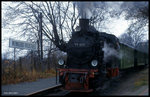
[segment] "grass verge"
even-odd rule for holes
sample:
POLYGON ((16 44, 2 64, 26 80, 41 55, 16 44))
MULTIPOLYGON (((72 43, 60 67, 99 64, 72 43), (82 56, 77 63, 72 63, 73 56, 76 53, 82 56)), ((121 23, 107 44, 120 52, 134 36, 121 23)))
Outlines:
POLYGON ((135 90, 136 89, 142 86, 147 85, 148 85, 148 69, 147 69, 145 70, 144 70, 140 72, 136 75, 137 77, 135 80, 134 85, 135 90))
POLYGON ((56 74, 56 73, 55 69, 45 70, 47 71, 41 72, 37 71, 33 69, 32 71, 22 70, 23 71, 16 70, 15 73, 11 67, 8 68, 7 67, 2 75, 2 85, 11 84, 16 84, 22 82, 27 82, 36 81, 37 79, 46 78, 54 77, 56 74))

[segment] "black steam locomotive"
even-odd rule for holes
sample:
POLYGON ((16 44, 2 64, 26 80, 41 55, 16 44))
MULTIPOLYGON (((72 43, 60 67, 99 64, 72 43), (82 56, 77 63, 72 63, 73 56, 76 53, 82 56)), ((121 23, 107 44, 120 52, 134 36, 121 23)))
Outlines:
POLYGON ((103 32, 99 32, 93 27, 89 25, 89 20, 87 19, 80 19, 79 22, 79 27, 78 31, 73 32, 72 37, 69 41, 66 46, 67 58, 67 62, 63 62, 65 61, 61 59, 57 62, 60 66, 59 70, 58 68, 59 74, 59 80, 62 85, 63 85, 64 89, 74 91, 85 92, 89 92, 98 87, 101 86, 104 79, 107 79, 111 77, 115 77, 118 76, 119 70, 117 62, 118 62, 118 58, 116 56, 112 55, 107 56, 107 61, 105 60, 104 59, 109 51, 105 50, 107 51, 104 50, 107 43, 107 49, 108 47, 116 51, 117 52, 119 52, 119 40, 114 35, 105 33, 103 32))

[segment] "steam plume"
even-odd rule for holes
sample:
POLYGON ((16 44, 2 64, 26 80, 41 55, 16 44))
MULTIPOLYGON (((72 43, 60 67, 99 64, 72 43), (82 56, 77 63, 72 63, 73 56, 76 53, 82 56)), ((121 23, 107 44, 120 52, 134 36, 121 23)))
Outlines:
POLYGON ((81 17, 82 18, 87 19, 89 19, 93 16, 91 15, 94 15, 96 8, 100 8, 102 10, 106 10, 106 8, 116 9, 120 9, 120 6, 122 2, 121 3, 119 2, 114 2, 116 3, 112 2, 73 2, 74 6, 76 6, 78 10, 79 14, 81 17))
POLYGON ((104 56, 103 61, 105 62, 110 61, 111 58, 112 60, 112 57, 115 57, 120 59, 121 58, 118 51, 115 49, 111 47, 110 46, 110 45, 105 42, 104 45, 105 46, 101 49, 104 51, 104 56))
POLYGON ((89 19, 92 15, 92 11, 94 10, 95 6, 94 7, 94 2, 75 2, 74 4, 76 5, 80 16, 82 17, 80 18, 89 19))

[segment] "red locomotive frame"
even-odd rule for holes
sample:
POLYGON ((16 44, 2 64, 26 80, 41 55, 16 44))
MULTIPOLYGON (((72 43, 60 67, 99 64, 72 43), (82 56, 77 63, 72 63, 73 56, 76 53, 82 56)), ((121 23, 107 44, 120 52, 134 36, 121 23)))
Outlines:
MULTIPOLYGON (((91 70, 85 69, 72 69, 60 68, 56 70, 59 71, 59 76, 64 76, 65 73, 64 81, 65 79, 65 82, 64 89, 67 90, 74 92, 92 92, 93 90, 94 89, 90 89, 89 86, 89 80, 90 78, 94 78, 95 77, 95 73, 98 73, 98 69, 89 69, 91 70), (69 77, 68 77, 71 72, 72 75, 72 73, 76 74, 80 74, 80 78, 84 78, 85 79, 84 83, 77 82, 75 83, 67 81, 69 80, 69 77)), ((119 68, 107 68, 107 76, 110 77, 115 77, 119 75, 119 68)))
POLYGON ((93 90, 94 89, 89 89, 89 78, 94 78, 94 74, 99 71, 97 70, 99 69, 89 69, 91 70, 85 69, 70 69, 61 68, 57 69, 59 72, 59 76, 63 76, 64 74, 65 73, 66 73, 65 78, 65 85, 64 89, 67 90, 69 90, 75 92, 92 92, 93 90), (80 74, 80 76, 81 74, 80 79, 81 77, 85 79, 84 83, 80 83, 80 82, 73 83, 68 81, 69 78, 68 77, 69 73, 80 74))

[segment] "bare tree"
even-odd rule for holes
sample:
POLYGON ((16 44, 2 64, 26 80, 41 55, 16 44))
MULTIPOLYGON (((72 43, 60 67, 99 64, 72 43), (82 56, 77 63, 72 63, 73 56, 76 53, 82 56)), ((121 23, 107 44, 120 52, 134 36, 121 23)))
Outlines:
POLYGON ((148 53, 149 51, 149 40, 143 42, 141 42, 137 45, 137 49, 142 52, 148 53))
POLYGON ((66 33, 64 31, 67 29, 65 28, 70 29, 70 35, 74 28, 74 27, 78 18, 78 13, 77 15, 74 11, 70 11, 71 7, 73 4, 69 2, 50 2, 46 1, 48 2, 12 2, 13 6, 7 6, 9 7, 5 10, 8 11, 5 13, 7 17, 4 18, 5 22, 5 24, 10 24, 14 26, 19 26, 21 29, 21 36, 25 36, 24 35, 28 36, 28 40, 33 42, 37 42, 35 41, 38 40, 38 28, 39 30, 37 23, 38 25, 39 20, 38 16, 39 12, 41 12, 43 16, 43 23, 42 27, 43 34, 53 42, 60 50, 65 51, 65 41, 64 37, 66 37, 66 33), (13 22, 17 19, 21 19, 18 24, 13 22), (69 22, 71 22, 71 26, 70 26, 69 22))
POLYGON ((129 35, 127 34, 129 33, 124 33, 119 37, 119 41, 122 43, 124 43, 133 47, 133 40, 131 36, 129 35))
POLYGON ((144 33, 146 32, 143 31, 135 31, 137 32, 132 33, 134 32, 130 33, 132 32, 128 33, 130 32, 122 34, 120 37, 120 41, 129 45, 136 48, 137 47, 139 43, 144 41, 144 39, 143 39, 145 35, 144 33))
POLYGON ((139 19, 143 19, 146 20, 142 22, 145 23, 143 22, 148 22, 149 16, 149 11, 148 7, 149 5, 148 1, 144 1, 140 2, 141 1, 137 2, 123 2, 121 5, 122 12, 120 12, 123 13, 123 12, 127 14, 125 14, 127 20, 128 19, 132 19, 130 20, 135 19, 141 20, 139 19))
MULTIPOLYGON (((39 49, 39 33, 38 35, 39 29, 39 24, 38 26, 39 20, 39 13, 42 13, 42 24, 43 42, 43 46, 46 46, 50 41, 51 45, 49 49, 49 59, 51 54, 54 49, 58 48, 62 51, 66 51, 66 40, 70 38, 76 24, 77 20, 79 17, 78 13, 76 13, 72 3, 70 2, 52 2, 48 1, 44 2, 34 2, 30 1, 32 2, 11 2, 4 10, 3 24, 3 28, 7 28, 11 30, 14 33, 18 33, 13 37, 27 39, 27 41, 35 43, 37 42, 39 49)), ((34 61, 34 67, 37 68, 35 65, 37 64, 34 61)), ((4 3, 7 5, 7 2, 4 3)))
MULTIPOLYGON (((131 23, 128 29, 127 30, 127 34, 123 34, 125 35, 127 36, 124 36, 125 37, 128 39, 129 37, 132 38, 132 41, 130 41, 133 47, 135 47, 139 44, 138 43, 142 42, 145 36, 148 31, 148 27, 149 21, 148 23, 149 17, 149 8, 148 10, 149 3, 145 1, 141 1, 143 2, 123 2, 121 5, 121 10, 118 15, 124 14, 125 15, 125 19, 131 21, 131 23)), ((122 34, 122 39, 123 37, 123 36, 122 34)))
POLYGON ((95 10, 93 12, 93 16, 91 18, 91 22, 96 29, 100 31, 105 30, 107 29, 107 31, 108 31, 107 27, 106 28, 107 24, 107 23, 111 17, 110 18, 109 9, 108 10, 107 6, 104 5, 103 7, 102 4, 98 6, 97 5, 97 9, 96 7, 95 10))

